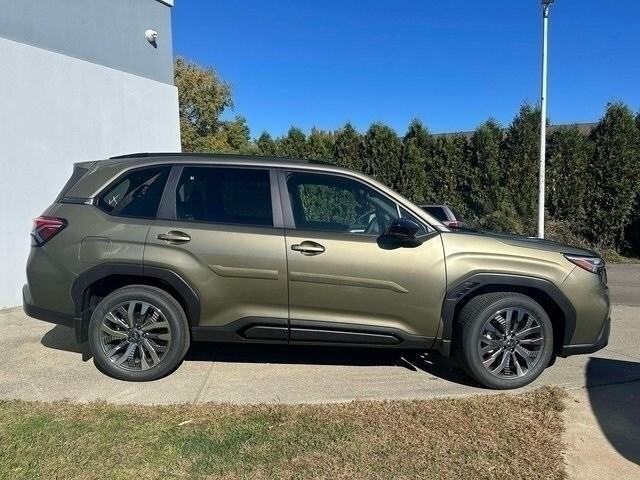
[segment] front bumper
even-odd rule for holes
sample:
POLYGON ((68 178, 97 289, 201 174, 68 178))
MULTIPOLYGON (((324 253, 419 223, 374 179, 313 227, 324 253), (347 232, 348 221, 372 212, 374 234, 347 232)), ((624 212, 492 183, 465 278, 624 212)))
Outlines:
POLYGON ((562 357, 567 357, 572 355, 593 353, 606 347, 608 344, 611 326, 611 319, 608 317, 605 321, 594 343, 587 344, 565 345, 560 349, 559 356, 562 357))

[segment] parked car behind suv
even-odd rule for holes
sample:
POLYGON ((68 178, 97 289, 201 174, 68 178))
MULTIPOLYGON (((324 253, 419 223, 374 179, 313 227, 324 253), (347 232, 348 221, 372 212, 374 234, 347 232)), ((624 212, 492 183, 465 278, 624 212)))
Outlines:
POLYGON ((111 376, 126 380, 153 380, 168 374, 181 362, 192 340, 433 350, 457 357, 467 373, 484 386, 501 389, 520 387, 536 379, 554 356, 593 352, 606 345, 609 334, 609 300, 604 262, 592 252, 542 240, 451 230, 414 204, 368 176, 319 162, 227 155, 138 154, 101 161, 76 164, 72 176, 54 203, 34 222, 31 253, 27 265, 28 282, 23 291, 25 312, 32 317, 73 327, 78 342, 88 341, 97 365, 111 376))
POLYGON ((461 215, 456 212, 452 207, 444 204, 427 204, 420 207, 433 217, 440 221, 444 225, 450 228, 461 228, 466 226, 461 215))

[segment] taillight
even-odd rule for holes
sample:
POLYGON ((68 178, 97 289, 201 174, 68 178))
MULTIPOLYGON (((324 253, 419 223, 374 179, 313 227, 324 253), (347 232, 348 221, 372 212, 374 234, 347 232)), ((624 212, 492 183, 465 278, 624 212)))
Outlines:
POLYGON ((444 221, 443 224, 448 227, 451 228, 457 229, 462 227, 462 222, 461 222, 457 220, 454 220, 450 221, 444 221))
POLYGON ((56 217, 41 216, 33 220, 33 229, 31 234, 32 240, 32 245, 38 247, 42 246, 66 227, 68 223, 65 219, 56 217))

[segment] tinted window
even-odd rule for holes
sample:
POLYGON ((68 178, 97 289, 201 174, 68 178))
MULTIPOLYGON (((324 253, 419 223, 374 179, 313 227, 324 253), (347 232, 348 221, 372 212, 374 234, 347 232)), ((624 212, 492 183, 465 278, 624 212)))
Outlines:
POLYGON ((360 234, 380 234, 388 227, 392 220, 398 217, 396 204, 387 198, 360 182, 343 177, 329 175, 298 173, 293 173, 288 176, 287 185, 296 228, 360 234))
POLYGON ((133 217, 148 218, 155 217, 169 172, 170 166, 137 170, 129 174, 108 189, 98 200, 98 207, 109 214, 133 217))
POLYGON ((185 167, 177 186, 176 197, 176 211, 178 219, 182 220, 218 223, 273 226, 273 221, 269 172, 265 170, 259 170, 232 168, 204 167, 185 167))
POLYGON ((442 207, 422 207, 425 211, 440 221, 447 221, 448 219, 447 215, 445 211, 442 207))

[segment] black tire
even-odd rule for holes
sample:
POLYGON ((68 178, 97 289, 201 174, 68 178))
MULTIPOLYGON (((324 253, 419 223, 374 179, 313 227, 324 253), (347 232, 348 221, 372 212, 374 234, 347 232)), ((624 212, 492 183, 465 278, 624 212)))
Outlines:
MULTIPOLYGON (((190 346, 190 338, 188 322, 183 309, 176 299, 160 288, 142 285, 133 285, 118 289, 102 299, 93 312, 89 325, 89 342, 94 361, 99 370, 114 378, 127 381, 149 381, 161 378, 172 372, 181 362, 190 346), (108 325, 118 332, 119 337, 110 344, 105 345, 105 335, 102 330, 105 317, 119 306, 130 302, 139 302, 141 306, 147 304, 156 309, 166 321, 161 325, 169 325, 158 331, 170 337, 167 341, 148 339, 160 343, 167 343, 161 353, 155 352, 158 362, 154 361, 149 354, 148 344, 140 345, 146 340, 137 338, 139 347, 133 347, 131 358, 127 357, 122 366, 118 366, 116 356, 127 351, 131 344, 129 331, 113 322, 108 325), (128 342, 111 358, 107 353, 113 345, 118 345, 123 342, 128 342), (142 369, 142 360, 139 355, 144 351, 144 360, 146 369, 142 369), (120 338, 126 334, 130 338, 120 338)), ((152 335, 159 330, 142 333, 142 326, 137 332, 146 337, 148 333, 152 335)), ((137 311, 134 316, 140 319, 142 315, 137 311)), ((123 317, 128 321, 128 315, 123 317)), ((147 329, 151 323, 147 322, 147 329)))
POLYGON ((483 386, 493 389, 512 389, 524 386, 535 380, 549 364, 553 351, 553 328, 551 320, 545 310, 533 299, 523 294, 511 292, 497 292, 479 295, 470 300, 458 314, 455 349, 465 372, 483 386), (513 309, 516 313, 511 314, 516 318, 519 312, 524 312, 528 315, 521 314, 523 330, 524 333, 524 324, 531 315, 538 326, 535 331, 541 333, 540 339, 533 333, 526 337, 528 341, 533 341, 535 336, 536 346, 519 344, 520 340, 518 335, 509 335, 510 338, 498 337, 500 325, 495 319, 502 321, 506 318, 507 311, 513 309), (488 343, 480 343, 487 322, 494 319, 489 327, 496 331, 495 339, 491 336, 491 342, 500 342, 501 345, 494 347, 488 343), (535 357, 526 359, 520 353, 523 348, 539 349, 535 357), (496 359, 486 368, 482 361, 488 362, 496 354, 496 359), (480 345, 486 345, 481 348, 492 348, 482 355, 480 345), (498 374, 489 370, 494 368, 503 368, 498 374), (520 366, 528 367, 530 360, 533 365, 526 370, 520 366), (505 363, 501 362, 505 356, 509 357, 505 363), (516 363, 520 371, 515 371, 516 363), (496 316, 500 312, 506 312, 496 316))

